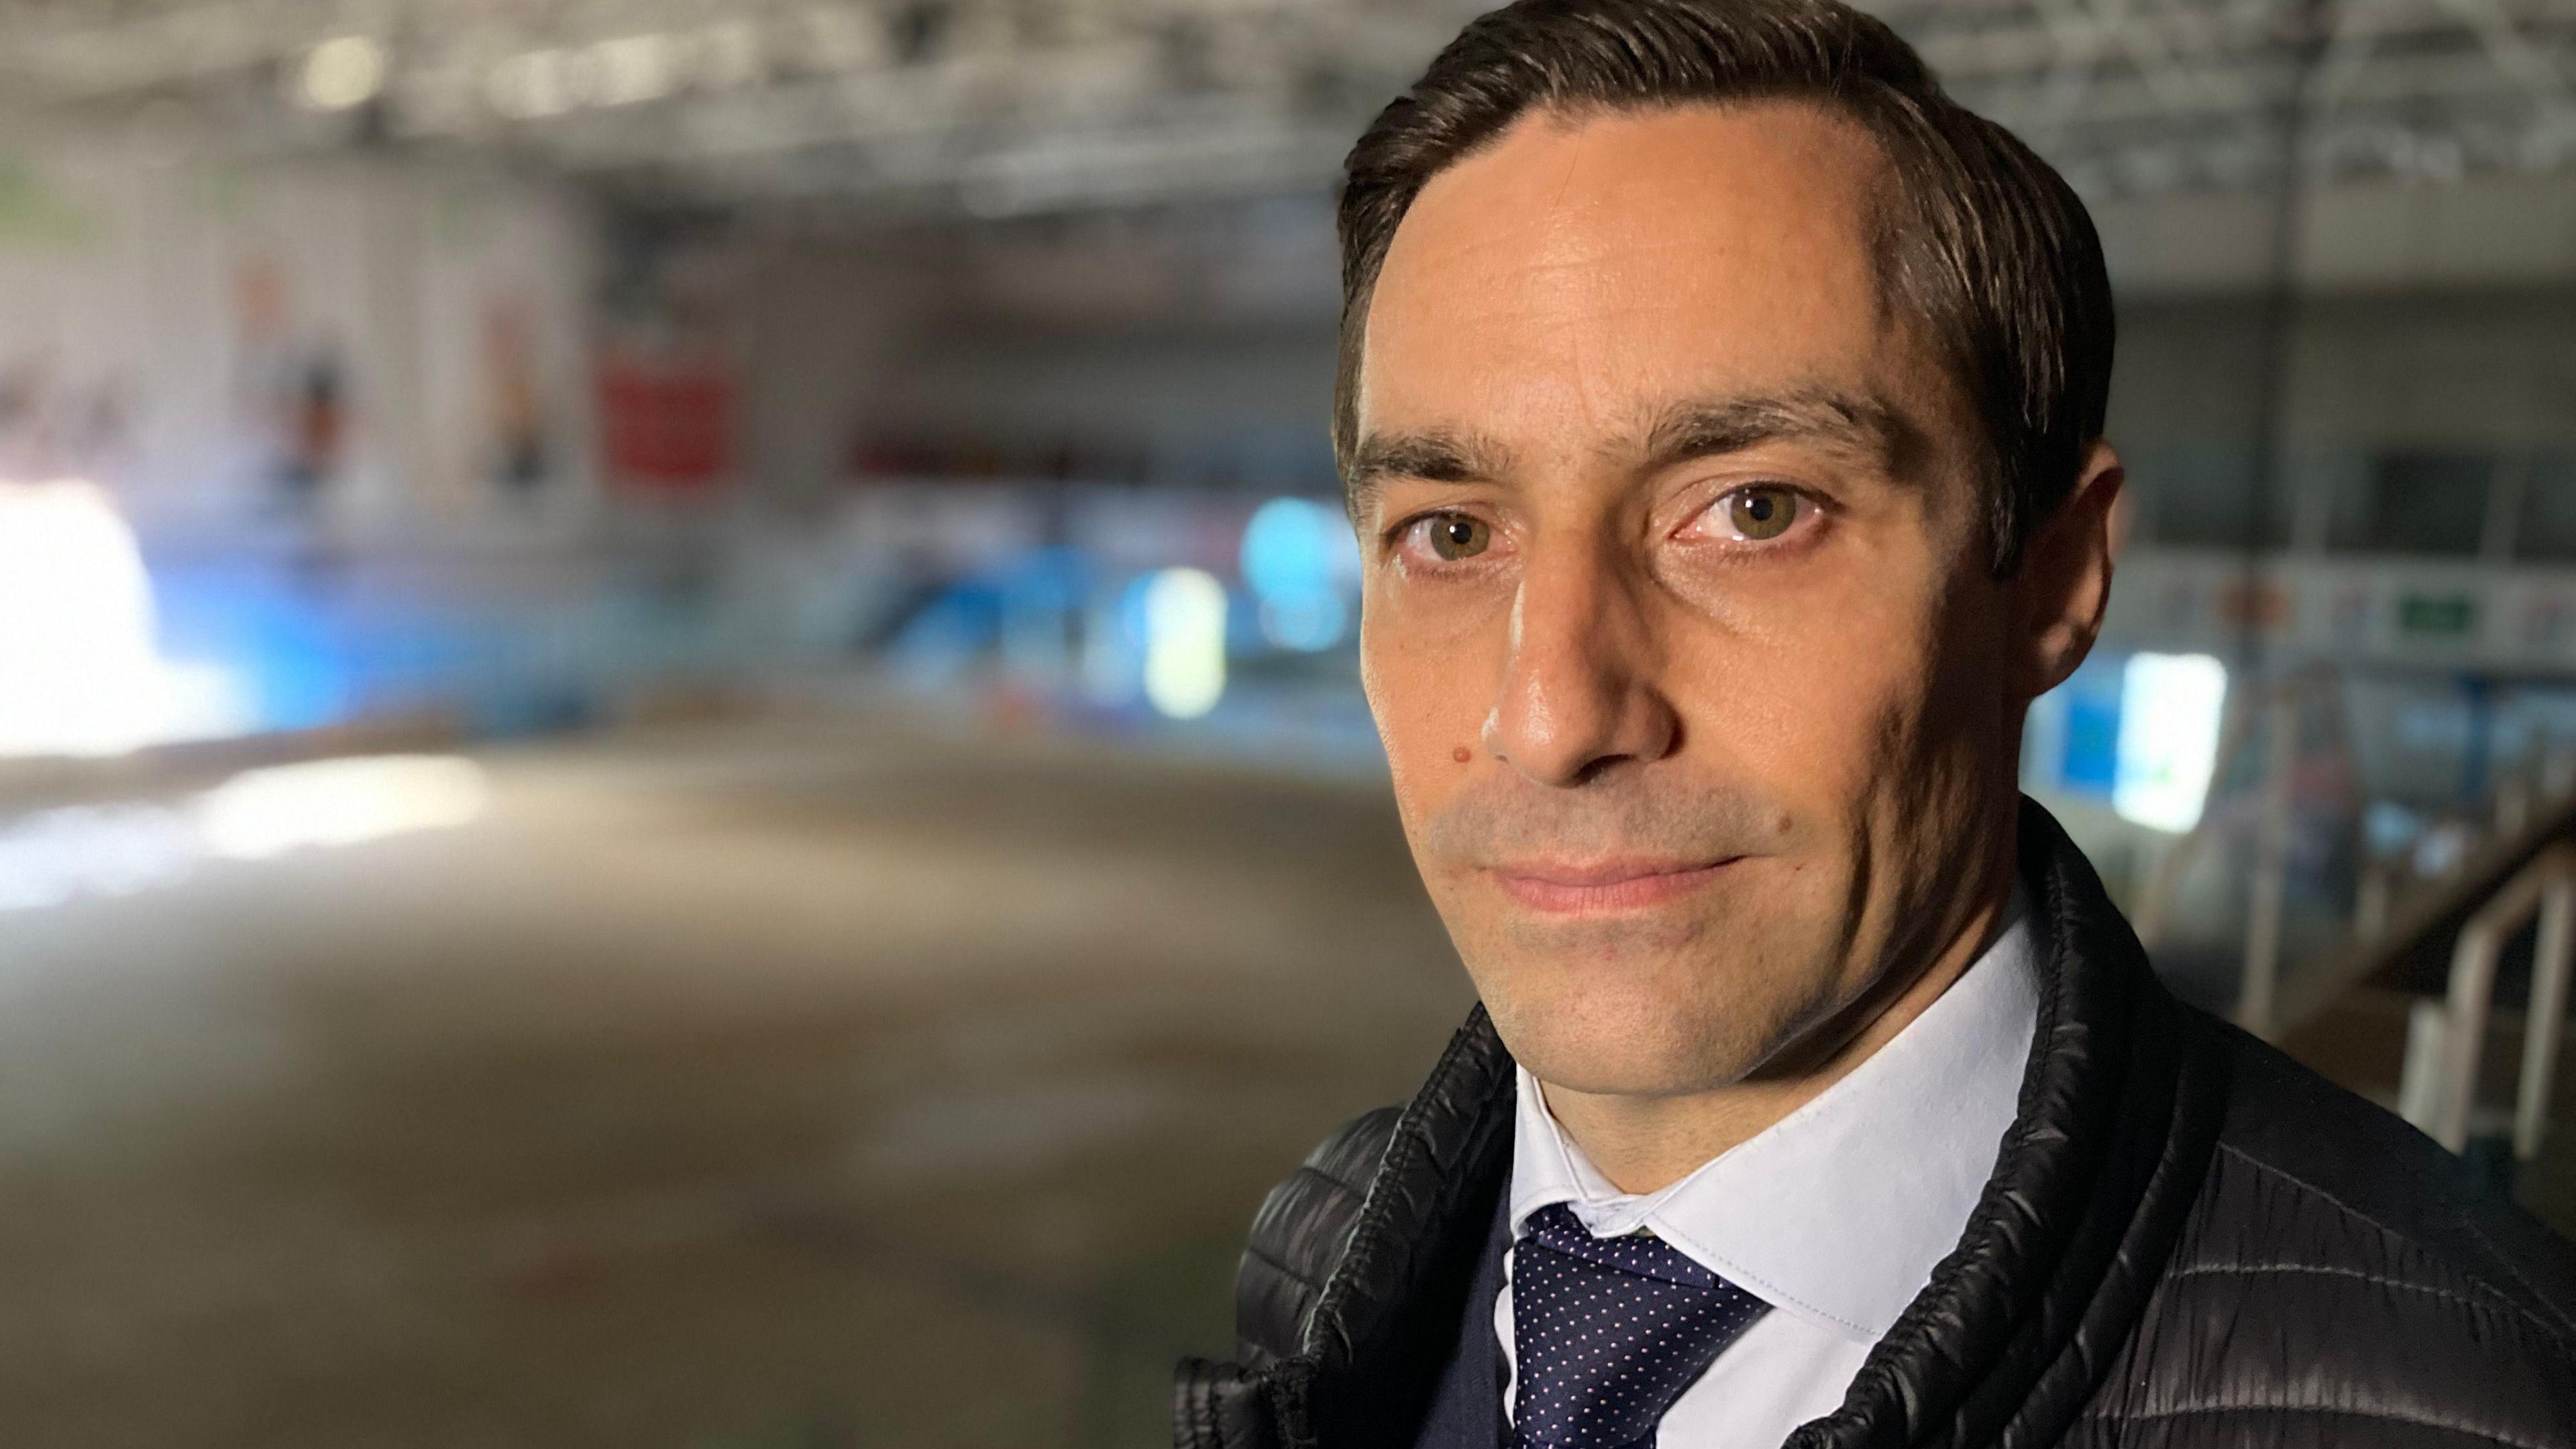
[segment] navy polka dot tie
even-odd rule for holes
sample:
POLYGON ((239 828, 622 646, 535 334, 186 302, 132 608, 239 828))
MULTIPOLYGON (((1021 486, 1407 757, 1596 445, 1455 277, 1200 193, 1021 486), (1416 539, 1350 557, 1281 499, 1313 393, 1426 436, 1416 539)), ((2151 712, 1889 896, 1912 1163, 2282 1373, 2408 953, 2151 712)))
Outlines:
POLYGON ((1649 1234, 1595 1239, 1566 1206, 1558 1203, 1532 1214, 1512 1252, 1511 1293, 1515 1344, 1514 1449, 1649 1449, 1662 1414, 1768 1306, 1649 1234))

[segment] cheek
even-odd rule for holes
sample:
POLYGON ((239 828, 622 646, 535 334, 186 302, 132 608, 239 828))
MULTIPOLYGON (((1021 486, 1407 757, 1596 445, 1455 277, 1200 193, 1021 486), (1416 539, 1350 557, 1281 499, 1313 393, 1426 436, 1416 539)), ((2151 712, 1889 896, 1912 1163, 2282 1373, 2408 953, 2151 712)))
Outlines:
POLYGON ((1510 592, 1506 586, 1427 585, 1382 579, 1371 581, 1364 597, 1359 634, 1362 685, 1389 747, 1445 753, 1457 743, 1472 741, 1490 707, 1509 647, 1510 592))
POLYGON ((1669 677, 1690 695, 1681 712, 1703 745, 1805 817, 1819 821, 1849 816, 1915 731, 1927 704, 1938 653, 1934 605, 1915 570, 1895 569, 1849 570, 1834 578, 1802 578, 1796 590, 1771 599, 1738 589, 1720 611, 1702 609, 1677 627, 1689 640, 1669 677))
POLYGON ((1360 616, 1360 685, 1386 751, 1386 764, 1406 833, 1412 833, 1469 781, 1493 698, 1508 632, 1446 611, 1398 608, 1371 589, 1360 616))
POLYGON ((1487 675, 1485 652, 1474 638, 1447 631, 1433 638, 1372 600, 1362 619, 1360 657, 1361 683, 1387 754, 1399 806, 1409 825, 1435 808, 1463 779, 1461 749, 1470 761, 1490 703, 1490 691, 1478 692, 1477 681, 1487 675))

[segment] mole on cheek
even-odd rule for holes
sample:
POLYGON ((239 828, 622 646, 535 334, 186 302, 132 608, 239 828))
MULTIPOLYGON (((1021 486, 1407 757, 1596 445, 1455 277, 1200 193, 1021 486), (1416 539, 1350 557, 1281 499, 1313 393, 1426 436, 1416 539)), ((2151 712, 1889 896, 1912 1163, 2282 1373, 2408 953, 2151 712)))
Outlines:
POLYGON ((1467 746, 1461 745, 1454 748, 1452 752, 1452 757, 1455 762, 1462 764, 1470 763, 1472 756, 1472 750, 1467 746))

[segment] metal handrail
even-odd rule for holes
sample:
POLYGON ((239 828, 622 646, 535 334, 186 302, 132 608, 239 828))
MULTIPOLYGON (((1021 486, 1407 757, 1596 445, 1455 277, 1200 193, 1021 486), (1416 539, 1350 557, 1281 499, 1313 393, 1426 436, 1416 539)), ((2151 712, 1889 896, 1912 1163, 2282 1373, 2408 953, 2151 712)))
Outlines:
POLYGON ((2553 843, 2576 840, 2576 797, 2558 782, 2576 774, 2576 754, 2544 759, 2531 817, 2518 837, 2490 833, 2436 876, 2420 877, 2392 860, 2366 864, 2350 933, 2304 957, 2298 970, 2284 973, 2275 1018, 2280 1030, 2292 1033, 2312 1023, 2354 988, 2374 982, 2397 986, 2410 962, 2447 951, 2476 909, 2491 900, 2553 843))
POLYGON ((2539 853, 2471 916, 2456 940, 2445 1002, 2419 1004, 2399 1098, 2406 1117, 2452 1152, 2465 1151, 2502 949, 2535 915, 2539 917, 2533 976, 2513 1125, 2514 1156, 2524 1162, 2536 1156, 2546 1127, 2550 1091, 2564 1031, 2571 975, 2576 975, 2576 846, 2558 844, 2539 853))

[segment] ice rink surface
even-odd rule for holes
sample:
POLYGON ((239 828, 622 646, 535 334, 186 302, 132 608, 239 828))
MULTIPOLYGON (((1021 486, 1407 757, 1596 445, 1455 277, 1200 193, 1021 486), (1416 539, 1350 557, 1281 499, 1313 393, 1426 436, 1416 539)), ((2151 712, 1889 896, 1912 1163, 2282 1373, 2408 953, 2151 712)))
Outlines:
POLYGON ((670 727, 479 754, 489 806, 472 824, 247 861, 214 860, 134 893, 0 913, 0 1404, 7 1442, 59 1449, 585 1449, 824 1449, 828 1446, 1149 1446, 1165 1442, 1170 1359, 1227 1347, 1231 1264, 1259 1194, 1336 1121, 1409 1092, 1470 999, 1380 790, 1187 766, 1038 741, 1009 744, 875 719, 670 727))

